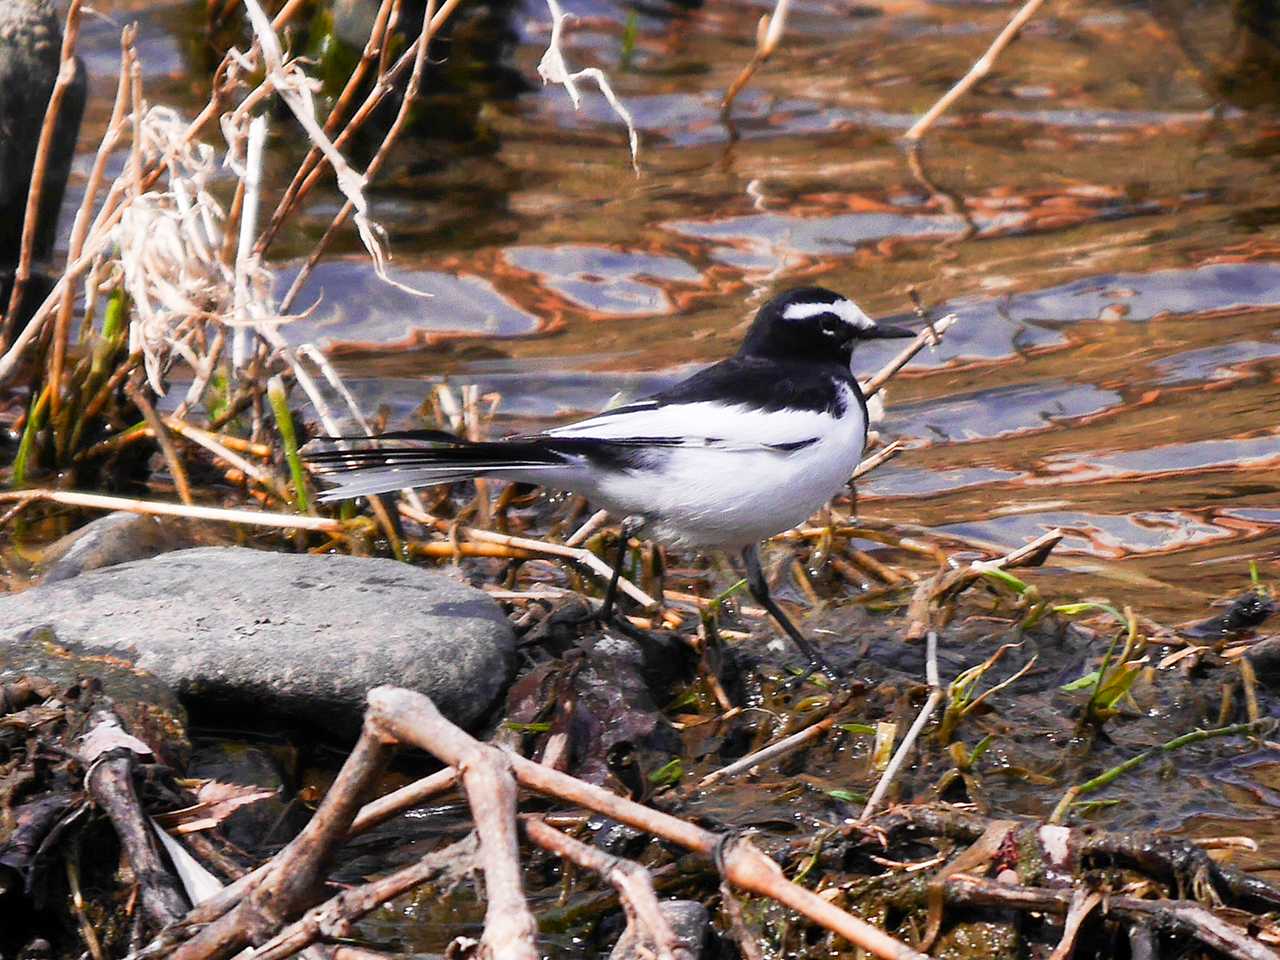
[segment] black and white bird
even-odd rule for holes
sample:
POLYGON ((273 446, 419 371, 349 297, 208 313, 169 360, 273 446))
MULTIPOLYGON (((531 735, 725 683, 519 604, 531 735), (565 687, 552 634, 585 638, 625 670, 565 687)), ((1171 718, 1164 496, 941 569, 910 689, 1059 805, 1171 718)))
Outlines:
POLYGON ((875 324, 853 301, 822 287, 804 287, 780 294, 762 305, 737 353, 654 395, 545 432, 477 443, 437 431, 405 431, 368 439, 410 441, 415 444, 312 452, 307 458, 338 482, 321 499, 334 500, 479 477, 499 478, 579 493, 626 521, 614 577, 605 598, 604 616, 611 617, 618 574, 628 534, 640 533, 677 546, 741 550, 751 591, 814 665, 826 663, 772 599, 759 562, 758 543, 807 520, 847 483, 860 461, 869 427, 866 401, 850 366, 858 341, 915 336, 911 330, 875 324))

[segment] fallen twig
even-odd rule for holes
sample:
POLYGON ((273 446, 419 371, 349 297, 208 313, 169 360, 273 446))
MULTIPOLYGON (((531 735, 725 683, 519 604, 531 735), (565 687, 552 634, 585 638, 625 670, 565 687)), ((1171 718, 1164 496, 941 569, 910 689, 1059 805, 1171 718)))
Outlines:
POLYGON ((865 822, 874 814, 905 762, 906 758, 922 731, 945 696, 945 692, 940 683, 937 655, 937 633, 931 630, 927 637, 926 660, 926 676, 930 689, 929 695, 912 725, 901 742, 859 816, 859 822, 865 822))
POLYGON ((941 342, 941 338, 958 320, 957 314, 948 314, 925 327, 917 336, 870 378, 861 384, 864 396, 869 400, 913 358, 927 346, 936 346, 941 342))
POLYGON ((253 960, 284 960, 323 938, 351 937, 354 923, 380 906, 426 882, 436 880, 443 875, 455 882, 476 866, 479 850, 478 837, 474 833, 440 850, 426 855, 414 863, 377 880, 349 889, 313 908, 270 940, 253 950, 253 960))
POLYGON ((649 872, 639 863, 610 855, 598 848, 581 842, 554 828, 538 817, 525 816, 520 819, 525 833, 534 843, 580 867, 598 872, 617 890, 628 919, 628 926, 633 927, 639 942, 654 947, 659 960, 694 960, 693 954, 683 945, 660 910, 658 901, 649 872))
POLYGON ((988 74, 998 56, 1017 36, 1025 25, 1043 4, 1046 0, 1027 0, 1024 4, 995 39, 987 50, 971 67, 967 73, 922 116, 912 126, 903 137, 909 144, 920 140, 943 113, 978 82, 988 74))
MULTIPOLYGON (((1106 898, 1103 908, 1107 915, 1120 917, 1133 922, 1150 923, 1159 929, 1188 937, 1235 960, 1277 960, 1280 954, 1252 938, 1246 932, 1220 919, 1198 903, 1181 900, 1153 899, 1111 895, 1106 898)), ((1052 889, 1008 885, 965 875, 949 878, 943 889, 948 902, 969 906, 978 905, 1020 910, 1065 914, 1071 909, 1074 894, 1072 888, 1052 889)))
POLYGON ((136 752, 150 758, 150 749, 124 731, 114 713, 108 710, 99 710, 92 717, 92 724, 83 741, 80 760, 88 769, 85 779, 89 794, 110 819, 138 883, 141 908, 148 923, 158 929, 182 919, 189 908, 178 882, 161 860, 149 825, 133 786, 133 774, 136 752))
POLYGON ((805 728, 706 775, 698 783, 699 788, 705 787, 719 780, 739 774, 761 764, 770 762, 794 751, 817 739, 832 728, 844 715, 842 709, 834 708, 829 715, 805 728))

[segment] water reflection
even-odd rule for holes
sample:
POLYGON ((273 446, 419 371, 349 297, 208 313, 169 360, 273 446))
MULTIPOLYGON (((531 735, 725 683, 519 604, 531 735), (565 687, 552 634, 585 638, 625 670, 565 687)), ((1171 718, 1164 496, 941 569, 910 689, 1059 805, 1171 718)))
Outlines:
MULTIPOLYGON (((397 279, 436 295, 428 301, 377 282, 363 261, 335 256, 322 263, 299 302, 320 305, 287 336, 331 343, 361 397, 411 421, 434 381, 475 382, 504 396, 493 429, 527 428, 601 407, 615 392, 645 392, 732 350, 753 307, 775 286, 814 281, 853 293, 872 313, 911 322, 906 291, 917 285, 937 315, 954 311, 961 320, 943 345, 920 356, 890 391, 886 435, 906 438, 911 448, 863 485, 864 509, 893 518, 1010 541, 1057 522, 1074 530, 1071 547, 1187 587, 1163 597, 1127 597, 1189 617, 1213 594, 1237 590, 1249 558, 1267 559, 1280 540, 1275 517, 1280 288, 1279 192, 1265 118, 1218 110, 1172 44, 1140 50, 1131 37, 1149 28, 1144 11, 1121 4, 1047 13, 927 143, 930 187, 913 177, 895 138, 1004 24, 1007 6, 904 1, 880 8, 817 0, 795 9, 786 44, 735 105, 736 143, 719 116, 719 97, 752 45, 760 7, 573 0, 564 51, 572 66, 605 68, 643 131, 642 177, 632 174, 617 117, 590 89, 577 112, 559 88, 532 86, 512 99, 462 96, 471 141, 458 141, 442 99, 416 127, 374 194, 374 215, 391 225, 397 279)), ((199 94, 183 75, 201 3, 110 0, 105 9, 139 15, 147 91, 158 100, 194 103, 199 94)), ((545 9, 525 0, 469 38, 528 81, 548 36, 545 9)), ((89 19, 83 51, 95 80, 88 129, 105 121, 116 68, 115 28, 89 19)), ((325 181, 275 253, 302 256, 339 200, 325 181)), ((891 344, 860 351, 857 370, 868 373, 892 354, 891 344)))
POLYGON ((505 257, 513 266, 540 276, 542 284, 591 311, 612 314, 646 316, 670 312, 674 306, 661 285, 639 279, 646 277, 656 280, 699 282, 700 273, 681 259, 598 247, 568 245, 549 248, 535 247, 514 247, 506 250, 505 257))

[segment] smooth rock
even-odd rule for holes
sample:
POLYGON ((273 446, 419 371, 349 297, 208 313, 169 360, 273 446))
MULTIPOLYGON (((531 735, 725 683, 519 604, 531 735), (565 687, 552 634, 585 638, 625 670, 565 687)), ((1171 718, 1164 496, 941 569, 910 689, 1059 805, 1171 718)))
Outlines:
POLYGON ((87 571, 152 557, 174 550, 198 545, 201 537, 193 526, 179 519, 118 512, 113 512, 91 522, 59 539, 44 551, 40 561, 49 565, 42 579, 42 583, 51 583, 71 578, 87 571))
MULTIPOLYGON (((667 921, 676 937, 695 959, 703 955, 703 946, 709 931, 709 918, 707 910, 700 902, 688 900, 659 901, 659 910, 667 921)), ((636 960, 653 955, 651 943, 642 943, 632 926, 628 926, 609 956, 610 960, 636 960)))
POLYGON ((515 668, 515 637, 499 606, 486 595, 443 574, 387 559, 283 554, 232 547, 202 547, 97 570, 0 599, 0 637, 10 637, 40 625, 51 625, 61 639, 93 652, 124 658, 171 685, 194 712, 259 728, 281 723, 322 728, 346 738, 358 731, 368 688, 391 683, 429 695, 446 717, 463 726, 475 727, 502 694, 515 668))

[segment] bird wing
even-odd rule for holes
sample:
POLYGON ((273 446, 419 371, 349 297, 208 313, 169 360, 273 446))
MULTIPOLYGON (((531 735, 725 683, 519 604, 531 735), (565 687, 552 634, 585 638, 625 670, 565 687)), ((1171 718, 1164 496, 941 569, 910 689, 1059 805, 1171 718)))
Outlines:
POLYGON ((823 412, 800 410, 764 410, 744 404, 727 404, 712 400, 683 403, 665 403, 657 399, 650 399, 609 410, 591 418, 549 430, 536 436, 555 441, 571 440, 592 441, 605 445, 665 448, 735 450, 789 452, 818 442, 834 423, 833 417, 823 412))

